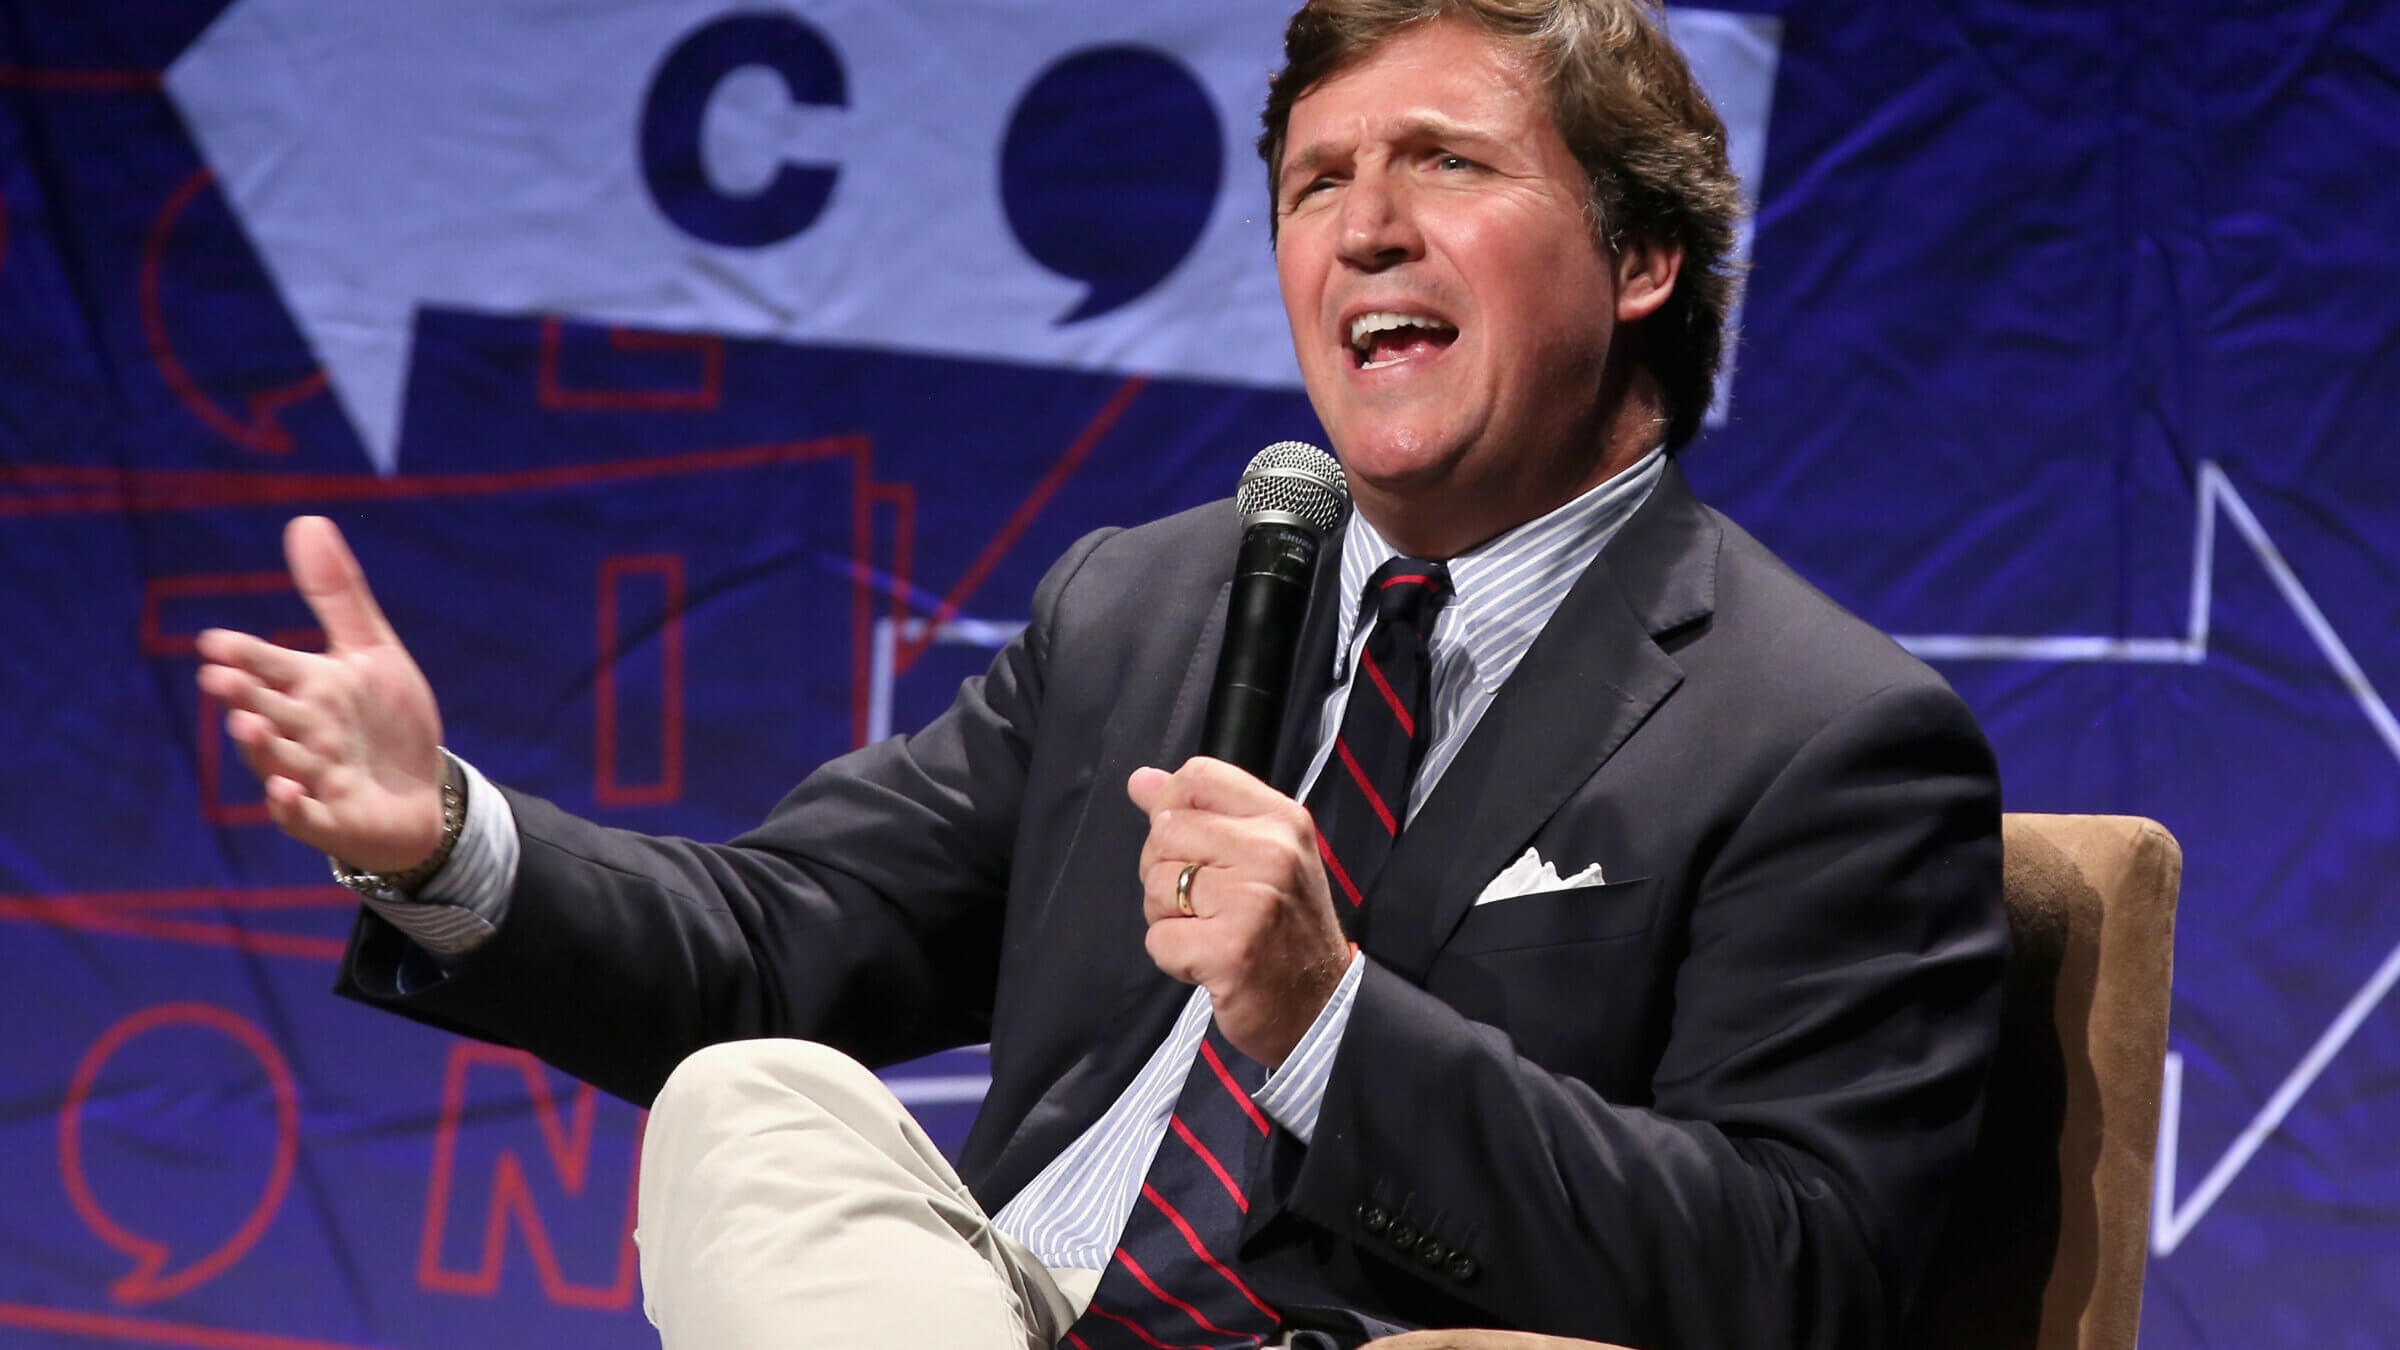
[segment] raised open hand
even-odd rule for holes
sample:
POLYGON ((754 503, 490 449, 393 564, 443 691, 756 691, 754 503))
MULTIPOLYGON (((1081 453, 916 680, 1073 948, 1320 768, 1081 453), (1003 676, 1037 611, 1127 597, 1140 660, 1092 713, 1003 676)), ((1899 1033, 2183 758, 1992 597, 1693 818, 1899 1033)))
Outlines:
POLYGON ((440 717, 430 686, 385 619, 337 527, 324 517, 299 517, 288 523, 283 541, 291 576, 328 639, 323 654, 286 649, 246 634, 212 628, 198 637, 200 688, 228 705, 226 728, 247 763, 263 779, 269 815, 287 834, 366 872, 404 871, 433 855, 442 831, 440 717))

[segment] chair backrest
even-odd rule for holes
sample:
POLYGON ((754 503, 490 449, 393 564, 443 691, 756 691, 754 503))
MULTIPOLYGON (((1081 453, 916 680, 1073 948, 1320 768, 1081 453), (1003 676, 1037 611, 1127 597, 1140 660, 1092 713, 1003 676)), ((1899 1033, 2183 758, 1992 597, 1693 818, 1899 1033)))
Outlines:
POLYGON ((2004 1007, 2004 1027, 1977 1146, 1904 1344, 1926 1350, 2133 1350, 2139 1318, 2170 994, 2174 908, 2181 876, 2181 848, 2157 822, 2133 817, 2011 814, 2004 818, 2005 891, 2015 949, 2004 1007))

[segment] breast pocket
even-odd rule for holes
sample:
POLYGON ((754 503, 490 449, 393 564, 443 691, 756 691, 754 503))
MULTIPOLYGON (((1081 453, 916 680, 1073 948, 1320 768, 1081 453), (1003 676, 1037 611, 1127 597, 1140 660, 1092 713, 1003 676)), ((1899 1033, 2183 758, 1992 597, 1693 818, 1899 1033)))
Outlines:
POLYGON ((1474 907, 1461 921, 1431 969, 1427 988, 1467 1017, 1507 1032, 1519 1053, 1550 1070, 1580 1078, 1613 1099, 1638 1104, 1649 1097, 1648 1073, 1655 1060, 1654 1025, 1660 1006, 1660 985, 1672 972, 1654 949, 1666 885, 1657 879, 1639 879, 1519 896, 1474 907))
POLYGON ((1589 943, 1645 933, 1656 922, 1658 887, 1651 877, 1546 891, 1497 900, 1472 907, 1443 949, 1449 955, 1491 954, 1523 948, 1589 943))

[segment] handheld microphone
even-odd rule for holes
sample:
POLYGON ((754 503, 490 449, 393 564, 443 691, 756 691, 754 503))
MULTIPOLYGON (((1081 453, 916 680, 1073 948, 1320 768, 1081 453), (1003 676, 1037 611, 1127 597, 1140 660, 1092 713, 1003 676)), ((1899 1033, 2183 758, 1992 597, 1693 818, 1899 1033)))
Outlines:
POLYGON ((1240 477, 1236 503, 1243 530, 1228 607, 1224 638, 1204 724, 1200 753, 1229 762, 1263 779, 1270 771, 1319 551, 1324 538, 1345 519, 1351 504, 1340 464, 1322 449, 1300 442, 1283 440, 1258 452, 1240 477))

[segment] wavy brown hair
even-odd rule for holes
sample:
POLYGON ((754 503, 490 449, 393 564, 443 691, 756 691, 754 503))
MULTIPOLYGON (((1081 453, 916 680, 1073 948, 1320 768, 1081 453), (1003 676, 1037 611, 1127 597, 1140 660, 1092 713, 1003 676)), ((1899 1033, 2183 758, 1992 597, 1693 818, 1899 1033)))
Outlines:
POLYGON ((1638 351, 1661 385, 1670 447, 1681 447, 1696 434, 1712 394, 1739 277, 1731 256, 1742 208, 1738 182, 1728 163, 1723 123, 1667 36, 1657 6, 1647 0, 1309 0, 1286 27, 1284 68, 1271 81, 1258 148, 1267 166, 1272 198, 1292 106, 1305 94, 1411 26, 1449 16, 1488 32, 1530 59, 1543 80, 1553 121, 1586 174, 1595 238, 1612 252, 1627 238, 1681 247, 1683 264, 1667 304, 1639 325, 1638 351))

